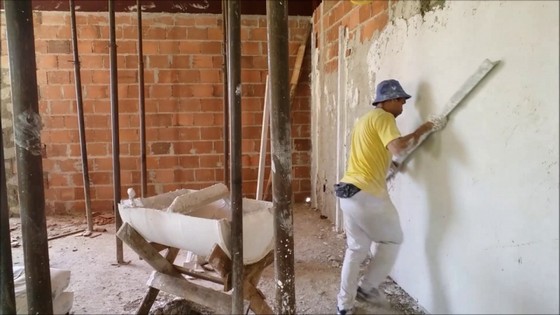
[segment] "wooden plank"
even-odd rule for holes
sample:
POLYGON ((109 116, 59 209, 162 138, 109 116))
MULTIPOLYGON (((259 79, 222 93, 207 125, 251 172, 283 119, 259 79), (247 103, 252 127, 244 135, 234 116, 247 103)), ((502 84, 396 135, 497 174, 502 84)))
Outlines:
POLYGON ((209 264, 213 267, 216 272, 218 272, 224 281, 224 286, 223 290, 227 292, 227 291, 231 290, 232 286, 231 279, 232 281, 232 261, 218 244, 215 244, 213 247, 211 252, 207 259, 209 264))
MULTIPOLYGON (((346 58, 345 54, 347 41, 346 34, 346 26, 341 25, 339 28, 338 48, 338 63, 337 88, 338 92, 337 99, 337 117, 336 121, 337 135, 336 144, 337 148, 336 169, 336 182, 340 181, 344 174, 346 163, 346 139, 345 132, 347 127, 346 124, 346 113, 347 107, 345 103, 346 97, 346 58)), ((335 230, 340 234, 343 230, 342 212, 340 208, 340 198, 335 198, 335 230)))
POLYGON ((195 278, 204 280, 219 284, 224 284, 224 280, 220 278, 208 275, 198 272, 192 271, 189 269, 180 266, 174 265, 174 269, 175 268, 181 273, 195 278))
MULTIPOLYGON (((137 314, 149 314, 149 312, 158 295, 160 290, 159 290, 150 286, 140 305, 137 311, 137 314)), ((169 248, 166 254, 165 259, 171 263, 175 260, 179 252, 179 250, 175 248, 169 248)))
POLYGON ((152 287, 188 300, 201 305, 214 309, 217 314, 227 314, 231 313, 232 305, 232 296, 226 293, 194 284, 183 278, 184 277, 179 278, 158 272, 154 272, 148 280, 148 285, 152 287))
POLYGON ((256 314, 272 314, 273 312, 269 305, 266 302, 265 296, 257 287, 259 280, 264 269, 274 261, 274 254, 271 250, 263 259, 255 263, 245 267, 245 273, 244 277, 245 281, 244 286, 244 298, 250 302, 250 309, 256 314))
POLYGON ((252 284, 248 282, 244 282, 244 297, 249 303, 249 308, 256 314, 273 314, 273 312, 269 305, 266 302, 265 298, 266 298, 264 294, 252 284))
POLYGON ((158 271, 164 273, 181 277, 180 273, 175 269, 171 263, 159 254, 159 252, 152 246, 136 231, 127 223, 124 223, 118 231, 116 235, 132 249, 153 268, 158 271))
POLYGON ((270 102, 269 83, 269 79, 268 74, 266 78, 265 91, 265 97, 263 109, 261 136, 258 172, 256 194, 256 200, 263 200, 263 187, 265 168, 266 153, 267 151, 268 135, 270 116, 270 102))

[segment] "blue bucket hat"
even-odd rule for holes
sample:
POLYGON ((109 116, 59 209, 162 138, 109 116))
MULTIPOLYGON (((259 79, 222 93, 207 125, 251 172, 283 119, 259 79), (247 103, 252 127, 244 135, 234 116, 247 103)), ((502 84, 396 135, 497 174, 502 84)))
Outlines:
POLYGON ((398 81, 393 79, 381 81, 377 86, 375 99, 371 105, 375 105, 381 102, 394 99, 400 98, 409 99, 411 96, 405 92, 398 81))

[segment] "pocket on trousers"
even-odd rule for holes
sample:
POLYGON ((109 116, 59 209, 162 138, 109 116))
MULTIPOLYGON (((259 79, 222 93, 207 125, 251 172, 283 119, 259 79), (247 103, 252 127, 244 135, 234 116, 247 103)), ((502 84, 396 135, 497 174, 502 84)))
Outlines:
POLYGON ((340 198, 349 198, 353 196, 360 191, 361 191, 361 189, 352 184, 340 182, 334 185, 335 195, 340 198))

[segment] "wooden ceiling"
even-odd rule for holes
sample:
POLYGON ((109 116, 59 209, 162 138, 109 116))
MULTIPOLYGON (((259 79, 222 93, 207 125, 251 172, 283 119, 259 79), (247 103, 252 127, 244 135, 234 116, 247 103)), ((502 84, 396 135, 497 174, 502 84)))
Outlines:
MULTIPOLYGON (((143 7, 143 12, 194 13, 207 13, 214 14, 221 13, 221 0, 141 0, 139 4, 143 7)), ((311 16, 314 10, 321 2, 321 0, 290 0, 288 4, 289 15, 302 16, 311 16)), ((69 11, 69 1, 51 0, 32 0, 32 6, 33 10, 44 11, 69 11)), ((76 12, 106 12, 108 9, 108 0, 75 0, 76 12)), ((266 15, 266 0, 240 0, 240 8, 242 14, 253 15, 266 15)), ((136 12, 136 0, 115 0, 115 11, 120 12, 136 12)), ((0 9, 3 9, 3 1, 0 1, 0 9)))

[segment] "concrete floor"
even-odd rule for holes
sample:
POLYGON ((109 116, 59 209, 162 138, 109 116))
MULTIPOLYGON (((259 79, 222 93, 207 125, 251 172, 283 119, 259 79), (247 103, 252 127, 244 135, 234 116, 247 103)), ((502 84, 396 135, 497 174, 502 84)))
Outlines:
MULTIPOLYGON (((49 254, 51 267, 71 270, 70 286, 65 290, 74 292, 73 314, 129 314, 135 312, 147 290, 146 282, 152 270, 148 264, 142 260, 125 244, 123 253, 125 260, 130 262, 125 265, 116 265, 116 241, 114 223, 100 226, 108 230, 93 238, 86 237, 76 234, 55 239, 49 241, 49 254)), ((295 274, 296 282, 296 311, 301 314, 333 314, 336 310, 336 297, 339 287, 340 271, 345 245, 344 236, 334 232, 331 224, 328 220, 319 218, 321 213, 304 204, 294 205, 295 274)), ((391 304, 386 307, 373 306, 363 303, 357 303, 357 313, 370 314, 421 314, 423 310, 399 286, 388 278, 383 287, 391 304)), ((48 233, 52 236, 85 227, 83 219, 72 217, 47 218, 48 233)), ((259 288, 265 295, 269 305, 273 306, 275 294, 274 279, 274 264, 264 270, 259 288)), ((175 297, 171 295, 161 292, 152 308, 152 313, 160 315, 175 297)), ((21 231, 19 218, 10 218, 11 237, 17 242, 21 231)), ((23 250, 21 245, 12 249, 14 264, 23 265, 23 250)), ((185 259, 187 254, 181 251, 174 264, 181 264, 185 259)))

